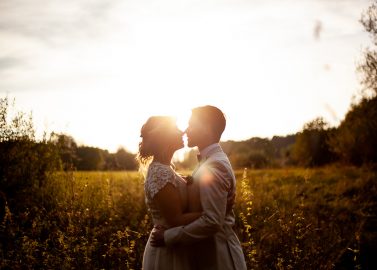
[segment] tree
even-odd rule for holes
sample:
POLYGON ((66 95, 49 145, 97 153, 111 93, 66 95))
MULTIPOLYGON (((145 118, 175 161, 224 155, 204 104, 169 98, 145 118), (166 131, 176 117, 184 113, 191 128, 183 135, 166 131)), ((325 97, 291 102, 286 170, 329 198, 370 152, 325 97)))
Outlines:
POLYGON ((62 161, 64 170, 71 170, 78 161, 77 152, 77 145, 73 137, 63 134, 54 134, 53 139, 53 141, 56 146, 58 150, 61 161, 62 161))
POLYGON ((328 128, 328 124, 321 116, 305 124, 302 131, 298 133, 296 138, 296 142, 293 148, 293 158, 297 163, 298 165, 305 166, 318 166, 323 165, 330 162, 334 160, 335 156, 330 149, 328 144, 328 140, 333 130, 328 128))
POLYGON ((361 21, 365 29, 370 35, 372 39, 373 47, 364 51, 364 59, 358 67, 358 70, 362 76, 361 82, 364 87, 364 91, 362 99, 359 103, 353 104, 351 108, 330 141, 331 148, 339 155, 344 162, 359 165, 377 162, 377 73, 377 1, 372 4, 362 16, 361 21))
POLYGON ((103 150, 98 148, 85 146, 80 146, 82 147, 78 147, 77 151, 78 159, 77 166, 76 166, 78 170, 101 170, 105 167, 105 162, 103 154, 103 150))
POLYGON ((362 77, 361 81, 364 86, 364 90, 371 93, 372 97, 377 95, 377 49, 376 51, 377 43, 377 1, 369 7, 362 15, 361 22, 365 29, 370 35, 372 40, 373 48, 367 48, 364 52, 364 58, 358 67, 358 70, 362 77))
POLYGON ((137 167, 136 158, 135 160, 135 155, 126 151, 124 148, 119 148, 115 154, 115 160, 118 167, 117 169, 124 170, 135 170, 137 167))
POLYGON ((354 104, 337 130, 331 138, 329 142, 332 149, 341 159, 344 162, 349 164, 360 165, 368 163, 373 163, 377 162, 377 98, 375 97, 371 99, 364 98, 359 104, 354 104))

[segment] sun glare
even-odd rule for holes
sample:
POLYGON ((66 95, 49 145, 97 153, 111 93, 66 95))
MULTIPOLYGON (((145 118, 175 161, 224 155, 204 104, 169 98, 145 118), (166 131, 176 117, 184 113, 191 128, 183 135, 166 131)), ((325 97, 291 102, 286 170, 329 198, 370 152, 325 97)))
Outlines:
POLYGON ((177 112, 175 116, 177 121, 177 125, 178 127, 181 131, 185 131, 188 125, 188 123, 191 113, 190 111, 184 111, 180 112, 177 112))

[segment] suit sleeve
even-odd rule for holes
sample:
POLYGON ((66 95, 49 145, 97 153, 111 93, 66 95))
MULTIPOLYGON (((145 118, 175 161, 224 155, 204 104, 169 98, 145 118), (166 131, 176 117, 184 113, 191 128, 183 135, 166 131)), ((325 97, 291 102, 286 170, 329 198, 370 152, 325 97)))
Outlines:
POLYGON ((214 235, 221 227, 224 221, 226 213, 227 200, 230 184, 226 176, 227 175, 222 168, 221 163, 211 163, 207 164, 203 164, 198 172, 199 176, 201 202, 203 210, 202 216, 193 222, 185 226, 176 227, 166 230, 164 234, 164 239, 167 246, 171 246, 175 244, 188 244, 196 242, 214 235))

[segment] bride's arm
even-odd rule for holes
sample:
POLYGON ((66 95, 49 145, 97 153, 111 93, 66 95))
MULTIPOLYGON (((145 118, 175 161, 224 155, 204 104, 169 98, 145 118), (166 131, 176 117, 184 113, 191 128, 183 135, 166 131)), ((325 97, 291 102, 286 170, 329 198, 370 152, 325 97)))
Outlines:
POLYGON ((183 209, 181 199, 178 190, 170 183, 168 183, 157 193, 153 199, 157 205, 161 212, 161 214, 165 219, 170 227, 174 227, 179 226, 186 225, 197 219, 201 216, 202 212, 183 213, 183 209))

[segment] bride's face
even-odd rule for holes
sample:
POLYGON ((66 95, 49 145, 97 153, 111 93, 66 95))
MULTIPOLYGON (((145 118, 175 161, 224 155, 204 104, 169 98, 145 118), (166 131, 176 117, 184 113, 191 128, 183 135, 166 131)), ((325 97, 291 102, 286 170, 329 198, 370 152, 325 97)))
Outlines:
POLYGON ((167 130, 166 143, 166 144, 171 150, 175 151, 184 147, 183 134, 183 132, 175 125, 173 126, 167 130))

